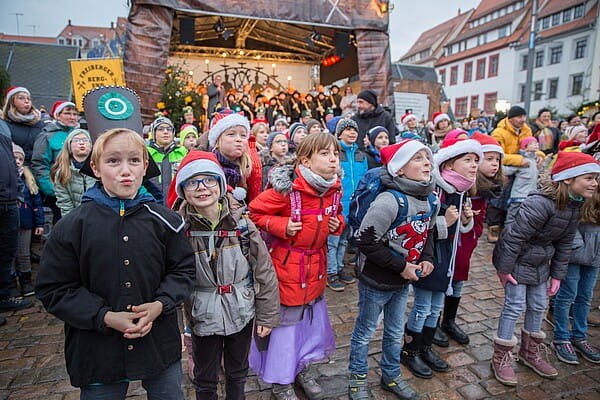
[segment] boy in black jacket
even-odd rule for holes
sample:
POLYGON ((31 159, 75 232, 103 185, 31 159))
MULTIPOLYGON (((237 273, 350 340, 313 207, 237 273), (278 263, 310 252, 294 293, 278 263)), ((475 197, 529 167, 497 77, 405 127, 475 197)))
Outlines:
POLYGON ((36 293, 48 311, 65 322, 65 353, 67 368, 72 384, 81 388, 81 399, 124 399, 130 380, 141 379, 150 399, 183 400, 181 385, 181 345, 175 309, 190 294, 195 275, 194 255, 183 230, 183 221, 177 214, 155 202, 141 185, 148 163, 148 156, 143 139, 134 131, 118 128, 110 130, 99 137, 94 146, 90 166, 101 182, 84 194, 81 205, 59 221, 52 233, 43 253, 36 285, 36 293))
POLYGON ((401 342, 404 330, 404 321, 410 282, 426 276, 433 270, 433 238, 428 235, 435 225, 435 217, 439 203, 432 193, 435 186, 431 178, 432 160, 431 150, 418 141, 407 139, 381 149, 382 166, 380 172, 381 184, 387 189, 378 195, 369 207, 356 236, 359 253, 357 265, 359 284, 359 311, 351 339, 349 366, 350 377, 348 395, 351 400, 368 399, 366 374, 367 370, 368 346, 382 311, 384 316, 384 328, 380 366, 382 371, 381 386, 401 399, 418 400, 418 394, 401 378, 400 365, 401 342), (407 215, 398 226, 392 226, 398 215, 407 215))

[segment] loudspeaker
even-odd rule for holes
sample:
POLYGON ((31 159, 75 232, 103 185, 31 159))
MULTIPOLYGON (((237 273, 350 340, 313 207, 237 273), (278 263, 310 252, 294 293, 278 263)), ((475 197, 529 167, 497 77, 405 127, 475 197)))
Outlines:
POLYGON ((340 56, 338 57, 344 58, 348 55, 349 41, 349 32, 339 31, 335 33, 334 41, 335 47, 335 55, 340 56))
POLYGON ((180 20, 180 40, 182 44, 186 44, 190 45, 195 43, 195 19, 188 17, 181 17, 180 20))

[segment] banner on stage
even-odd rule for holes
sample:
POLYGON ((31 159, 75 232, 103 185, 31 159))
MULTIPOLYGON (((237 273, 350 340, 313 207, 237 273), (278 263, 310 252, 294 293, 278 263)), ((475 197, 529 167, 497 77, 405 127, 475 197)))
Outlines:
POLYGON ((123 68, 123 63, 121 58, 109 58, 105 59, 70 60, 70 64, 75 101, 79 110, 83 112, 83 97, 88 91, 101 86, 108 86, 112 85, 125 86, 125 82, 123 68))

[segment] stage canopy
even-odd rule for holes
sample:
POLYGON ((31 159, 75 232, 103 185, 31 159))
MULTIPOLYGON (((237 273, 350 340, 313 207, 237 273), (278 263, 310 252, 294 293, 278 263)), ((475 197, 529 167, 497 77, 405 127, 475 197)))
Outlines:
POLYGON ((261 59, 266 61, 311 63, 317 65, 323 60, 345 49, 346 57, 339 63, 328 69, 321 68, 321 83, 329 83, 340 78, 350 76, 358 70, 362 88, 369 88, 379 94, 380 103, 391 104, 391 62, 389 50, 388 23, 388 0, 278 0, 230 0, 226 1, 206 0, 133 0, 128 19, 124 56, 124 66, 127 85, 140 94, 143 116, 149 120, 154 113, 154 106, 160 97, 160 89, 169 56, 190 55, 205 57, 216 57, 224 54, 249 59, 261 59))

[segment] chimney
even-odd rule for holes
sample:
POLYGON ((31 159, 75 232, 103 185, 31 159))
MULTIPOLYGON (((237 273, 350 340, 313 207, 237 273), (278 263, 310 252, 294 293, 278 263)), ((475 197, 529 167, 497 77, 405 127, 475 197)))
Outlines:
POLYGON ((462 9, 458 8, 458 13, 459 17, 461 14, 461 10, 462 9))
POLYGON ((110 29, 114 29, 114 22, 111 21, 110 28, 110 29))
POLYGON ((72 25, 71 20, 72 19, 68 19, 68 26, 71 26, 72 25))

